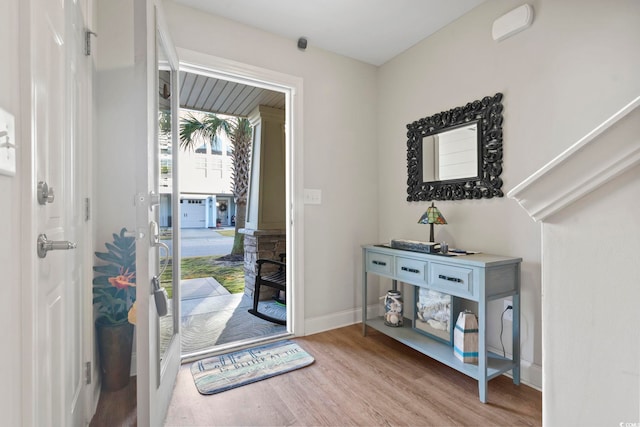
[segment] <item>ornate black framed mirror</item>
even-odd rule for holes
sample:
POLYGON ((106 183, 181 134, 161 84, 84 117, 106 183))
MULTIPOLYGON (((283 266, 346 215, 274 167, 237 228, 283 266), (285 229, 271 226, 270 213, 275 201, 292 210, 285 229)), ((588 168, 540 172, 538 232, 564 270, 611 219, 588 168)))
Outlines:
POLYGON ((498 93, 493 96, 471 102, 462 107, 457 107, 413 122, 407 125, 407 154, 408 176, 407 201, 455 200, 503 197, 501 177, 503 152, 502 123, 502 94, 498 93))

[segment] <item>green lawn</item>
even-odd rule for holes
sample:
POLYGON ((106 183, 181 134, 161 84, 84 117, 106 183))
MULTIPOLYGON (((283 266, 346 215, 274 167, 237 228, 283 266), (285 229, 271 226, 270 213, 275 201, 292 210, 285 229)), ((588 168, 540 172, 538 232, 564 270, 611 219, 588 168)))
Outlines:
MULTIPOLYGON (((213 277, 224 287, 231 293, 240 293, 244 291, 244 274, 243 265, 231 266, 221 265, 221 263, 216 261, 220 256, 206 256, 202 257, 194 257, 182 258, 181 269, 181 273, 182 279, 186 279, 208 277, 213 277)), ((170 299, 172 295, 171 270, 172 260, 170 258, 169 265, 161 277, 162 284, 169 294, 170 299)))
POLYGON ((234 229, 230 229, 228 230, 221 230, 217 231, 220 235, 230 237, 234 237, 235 235, 235 231, 234 229))
MULTIPOLYGON (((163 228, 161 231, 160 235, 160 239, 163 240, 170 240, 172 237, 172 230, 169 228, 163 228)), ((216 230, 216 232, 223 236, 230 237, 234 237, 235 235, 235 229, 226 229, 222 230, 216 230)))

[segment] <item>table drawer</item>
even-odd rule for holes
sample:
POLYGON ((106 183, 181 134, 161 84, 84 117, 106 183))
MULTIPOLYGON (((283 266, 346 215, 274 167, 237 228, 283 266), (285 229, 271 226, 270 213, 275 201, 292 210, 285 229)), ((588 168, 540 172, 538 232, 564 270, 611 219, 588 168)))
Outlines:
POLYGON ((427 285, 427 263, 423 261, 413 259, 397 257, 396 260, 396 276, 398 280, 417 285, 427 285))
POLYGON ((466 296, 471 297, 475 296, 473 280, 473 269, 443 264, 431 263, 430 270, 430 281, 429 286, 437 290, 454 295, 464 297, 466 296))
POLYGON ((377 273, 389 276, 393 276, 393 256, 385 254, 367 251, 366 267, 366 271, 371 272, 377 273))

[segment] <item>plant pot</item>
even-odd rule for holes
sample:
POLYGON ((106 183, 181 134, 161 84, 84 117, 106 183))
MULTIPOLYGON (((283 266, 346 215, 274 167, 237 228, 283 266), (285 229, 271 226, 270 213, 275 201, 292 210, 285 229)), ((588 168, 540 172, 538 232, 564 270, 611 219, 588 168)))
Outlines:
POLYGON ((96 324, 99 354, 102 377, 102 386, 105 391, 115 391, 123 388, 129 383, 130 375, 134 326, 128 322, 117 324, 104 324, 97 320, 96 324))

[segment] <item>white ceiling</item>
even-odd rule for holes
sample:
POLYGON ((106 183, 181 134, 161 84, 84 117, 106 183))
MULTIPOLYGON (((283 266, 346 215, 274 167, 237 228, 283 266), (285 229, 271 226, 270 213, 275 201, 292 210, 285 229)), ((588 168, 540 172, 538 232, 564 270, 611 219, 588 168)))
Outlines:
POLYGON ((291 39, 294 44, 300 36, 308 39, 308 47, 317 47, 375 65, 380 65, 452 22, 486 0, 174 0, 177 2, 291 39))

